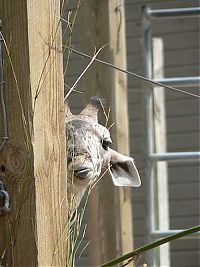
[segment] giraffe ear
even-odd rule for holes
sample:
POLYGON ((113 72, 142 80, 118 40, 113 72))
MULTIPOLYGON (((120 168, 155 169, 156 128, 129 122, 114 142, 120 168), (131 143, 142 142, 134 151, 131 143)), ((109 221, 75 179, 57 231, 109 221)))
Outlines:
POLYGON ((96 96, 95 96, 91 98, 90 101, 85 108, 80 114, 81 115, 86 116, 90 118, 94 121, 97 122, 98 120, 98 111, 103 109, 103 103, 105 102, 96 96))
POLYGON ((109 172, 111 176, 113 182, 115 186, 122 186, 137 187, 141 186, 141 180, 139 174, 132 158, 130 157, 125 156, 115 151, 110 149, 110 153, 111 153, 110 157, 109 168, 109 172))

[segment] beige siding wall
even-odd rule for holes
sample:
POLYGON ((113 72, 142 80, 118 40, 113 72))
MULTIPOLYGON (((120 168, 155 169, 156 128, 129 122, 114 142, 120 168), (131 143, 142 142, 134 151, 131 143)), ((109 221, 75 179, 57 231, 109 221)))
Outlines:
MULTIPOLYGON (((199 76, 198 37, 198 21, 194 18, 187 19, 178 19, 158 21, 152 23, 153 36, 158 37, 162 37, 164 42, 165 77, 192 76, 199 76)), ((169 163, 169 186, 170 208, 170 223, 171 229, 182 229, 199 224, 199 171, 197 163, 186 163, 169 163)), ((198 150, 199 122, 199 104, 197 99, 189 97, 185 95, 166 90, 167 135, 168 151, 194 151, 198 150)), ((142 173, 145 168, 143 159, 144 153, 143 111, 143 102, 141 90, 141 82, 135 79, 129 78, 129 101, 130 121, 131 151, 136 160, 136 164, 139 164, 142 173)), ((127 46, 128 68, 139 73, 143 73, 141 39, 141 7, 146 1, 126 1, 127 29, 127 46)), ((172 243, 171 247, 172 251, 171 256, 171 260, 172 266, 198 266, 199 249, 197 240, 184 240, 172 243)), ((134 190, 133 195, 133 206, 135 237, 135 244, 137 248, 145 243, 145 197, 145 192, 143 187, 142 190, 134 190)), ((150 8, 168 8, 177 7, 198 6, 198 1, 148 1, 150 8)), ((197 88, 189 90, 197 93, 197 88)))
MULTIPOLYGON (((199 35, 198 22, 196 18, 191 18, 185 19, 180 19, 166 20, 152 23, 153 36, 163 38, 165 52, 164 56, 165 62, 165 77, 190 76, 199 76, 199 35)), ((191 162, 185 162, 184 164, 178 163, 169 163, 169 170, 170 223, 171 229, 181 229, 190 227, 199 224, 199 168, 197 163, 191 162)), ((199 105, 198 100, 185 95, 166 90, 167 133, 168 151, 195 151, 199 149, 199 105)), ((142 5, 147 4, 152 8, 165 8, 198 6, 198 1, 190 0, 153 1, 131 0, 125 0, 126 12, 127 53, 128 69, 139 74, 143 74, 143 62, 141 34, 142 30, 141 25, 141 11, 142 5)), ((145 149, 144 145, 143 104, 142 81, 128 76, 129 106, 130 132, 131 139, 130 144, 131 155, 135 158, 136 164, 139 168, 143 181, 145 180, 144 173, 144 153, 145 149)), ((198 267, 199 248, 197 240, 183 240, 172 243, 171 248, 171 258, 172 266, 198 267)), ((134 220, 135 242, 136 247, 143 245, 146 242, 145 237, 145 206, 146 196, 144 186, 139 189, 133 189, 133 208, 134 220)), ((83 61, 79 56, 72 54, 67 76, 65 81, 67 85, 71 86, 83 68, 83 61)), ((84 32, 81 33, 81 20, 79 15, 73 35, 73 43, 75 48, 81 50, 81 37, 84 32)), ((82 95, 78 93, 73 93, 70 97, 70 101, 74 111, 78 112, 82 105, 82 95)), ((89 266, 88 259, 88 252, 86 249, 78 263, 79 266, 89 266)), ((82 91, 86 90, 80 83, 76 89, 82 91)), ((187 90, 197 94, 197 88, 191 89, 187 90)), ((86 237, 83 246, 88 241, 86 237)))

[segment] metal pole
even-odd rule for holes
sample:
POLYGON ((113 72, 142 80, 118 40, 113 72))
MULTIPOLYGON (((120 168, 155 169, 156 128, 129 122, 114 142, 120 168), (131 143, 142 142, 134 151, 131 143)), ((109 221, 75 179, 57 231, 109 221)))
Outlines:
MULTIPOLYGON (((155 230, 152 232, 152 236, 156 239, 157 238, 163 238, 173 234, 176 234, 181 232, 185 230, 183 229, 181 230, 169 230, 167 231, 155 230)), ((200 232, 195 232, 197 233, 194 233, 190 235, 182 237, 182 239, 199 239, 200 237, 200 232)))
POLYGON ((164 84, 165 85, 169 85, 175 87, 195 87, 200 85, 200 77, 196 76, 198 77, 182 77, 170 78, 156 79, 153 81, 164 84))
MULTIPOLYGON (((147 205, 147 221, 146 219, 147 224, 147 228, 148 242, 152 241, 151 233, 154 228, 155 230, 155 220, 154 213, 155 215, 154 204, 154 198, 153 200, 154 192, 154 182, 155 184, 153 173, 153 166, 149 156, 153 153, 153 146, 154 148, 153 139, 153 113, 152 115, 153 107, 153 92, 151 87, 146 87, 148 88, 144 88, 145 121, 146 143, 146 176, 145 174, 146 179, 145 183, 146 187, 147 205)), ((152 55, 151 30, 150 28, 151 24, 150 20, 146 16, 146 6, 143 11, 143 18, 142 22, 143 24, 143 36, 144 52, 145 58, 144 56, 145 68, 145 74, 147 78, 152 79, 152 55)), ((149 266, 154 266, 154 252, 152 251, 147 254, 147 261, 149 266)))
POLYGON ((173 18, 179 17, 177 18, 188 17, 195 17, 200 15, 200 7, 192 7, 190 8, 181 8, 167 9, 163 9, 151 10, 150 8, 146 8, 145 13, 146 11, 146 16, 150 19, 158 19, 173 18))
POLYGON ((160 154, 152 153, 150 156, 150 157, 153 162, 160 161, 176 161, 193 160, 200 160, 200 152, 171 152, 167 153, 158 153, 160 154))

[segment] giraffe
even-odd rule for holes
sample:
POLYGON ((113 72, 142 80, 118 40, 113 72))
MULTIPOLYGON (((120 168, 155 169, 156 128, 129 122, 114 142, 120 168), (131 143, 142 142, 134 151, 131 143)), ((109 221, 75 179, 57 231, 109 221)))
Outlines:
MULTIPOLYGON (((139 187, 141 183, 140 177, 132 158, 121 154, 109 147, 112 143, 109 131, 107 128, 98 123, 98 113, 102 108, 102 101, 97 97, 92 97, 87 105, 80 114, 76 115, 72 114, 67 103, 65 104, 66 120, 66 143, 67 145, 66 150, 67 158, 68 200, 73 201, 74 209, 78 207, 85 192, 89 186, 97 181, 101 174, 103 168, 107 169, 115 186, 122 186, 139 187)), ((74 217, 74 211, 71 216, 70 217, 74 217)))

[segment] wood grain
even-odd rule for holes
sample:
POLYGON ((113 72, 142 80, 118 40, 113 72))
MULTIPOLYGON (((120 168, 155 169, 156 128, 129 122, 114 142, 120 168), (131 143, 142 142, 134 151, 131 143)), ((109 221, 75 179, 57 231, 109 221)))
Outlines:
MULTIPOLYGON (((92 267, 97 265, 133 249, 132 216, 132 210, 130 188, 119 189, 114 187, 109 175, 105 175, 91 194, 89 202, 89 230, 91 242, 90 251, 91 263, 92 267)), ((103 60, 117 65, 125 69, 126 67, 126 53, 124 16, 124 1, 90 1, 84 2, 82 6, 82 30, 84 53, 93 54, 95 49, 107 44, 98 57, 103 60)), ((105 99, 108 104, 106 108, 111 107, 111 115, 109 119, 109 125, 114 122, 115 124, 112 130, 112 138, 116 148, 120 153, 129 154, 129 134, 128 123, 127 100, 127 76, 98 63, 94 63, 91 68, 84 77, 83 83, 85 98, 87 99, 93 95, 97 95, 105 99)), ((102 116, 100 121, 104 126, 106 122, 105 116, 102 116)))
MULTIPOLYGON (((169 230, 170 223, 169 220, 169 208, 168 185, 168 167, 167 162, 157 162, 155 167, 156 179, 156 183, 157 207, 155 215, 158 221, 156 226, 160 230, 169 230)), ((155 145, 155 153, 161 153, 166 152, 167 148, 166 137, 166 121, 165 98, 165 88, 156 88, 156 86, 153 90, 154 112, 154 123, 155 145)), ((163 78, 164 74, 164 50, 163 43, 162 39, 158 38, 153 38, 152 42, 153 50, 153 79, 159 79, 163 78)), ((166 265, 170 266, 170 244, 165 244, 159 248, 159 254, 160 266, 166 265)))
POLYGON ((63 100, 64 92, 62 68, 61 37, 59 18, 60 4, 59 0, 48 1, 30 0, 24 1, 19 0, 15 1, 1 1, 0 5, 3 23, 3 33, 9 49, 11 64, 5 50, 5 91, 8 109, 9 131, 9 143, 1 153, 1 164, 5 165, 4 181, 11 198, 11 213, 0 218, 0 256, 2 256, 2 264, 9 266, 66 266, 66 226, 67 220, 66 177, 64 111, 63 100))

